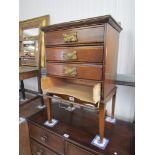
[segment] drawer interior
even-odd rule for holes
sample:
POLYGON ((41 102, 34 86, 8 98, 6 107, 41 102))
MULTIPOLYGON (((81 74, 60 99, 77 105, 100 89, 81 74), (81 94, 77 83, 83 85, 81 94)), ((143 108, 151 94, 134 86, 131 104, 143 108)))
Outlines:
POLYGON ((77 81, 71 80, 67 80, 62 78, 48 77, 43 77, 41 80, 41 85, 43 92, 55 94, 60 95, 68 95, 70 97, 74 97, 80 100, 91 103, 95 104, 99 102, 100 101, 101 87, 101 83, 99 82, 91 82, 87 83, 83 81, 79 82, 81 81, 75 80, 77 81))

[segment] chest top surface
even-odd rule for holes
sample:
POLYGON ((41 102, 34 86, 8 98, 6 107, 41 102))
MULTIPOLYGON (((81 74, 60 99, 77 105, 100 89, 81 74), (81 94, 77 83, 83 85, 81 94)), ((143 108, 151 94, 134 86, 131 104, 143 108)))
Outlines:
POLYGON ((112 155, 115 151, 116 152, 121 155, 130 155, 134 154, 133 150, 134 146, 134 124, 121 121, 117 120, 117 124, 113 124, 106 122, 105 129, 105 137, 109 139, 109 143, 105 150, 100 149, 97 147, 91 144, 92 139, 95 137, 96 133, 98 133, 98 113, 91 112, 84 109, 82 110, 77 108, 74 112, 70 112, 65 110, 61 108, 59 108, 58 104, 54 104, 53 109, 54 113, 53 114, 55 119, 59 120, 59 123, 53 127, 48 127, 44 125, 44 123, 47 119, 47 115, 45 109, 33 115, 28 118, 29 123, 33 125, 37 125, 40 129, 41 128, 50 133, 58 136, 63 139, 64 139, 68 142, 70 142, 75 145, 86 149, 89 150, 95 154, 101 153, 102 154, 112 155), (66 140, 63 135, 68 134, 69 136, 66 140))
POLYGON ((57 24, 49 25, 51 26, 42 27, 42 31, 46 32, 58 29, 67 28, 77 27, 84 26, 97 25, 101 25, 107 23, 108 23, 119 32, 123 29, 122 28, 111 15, 103 15, 105 16, 101 16, 90 18, 78 20, 67 22, 57 24))

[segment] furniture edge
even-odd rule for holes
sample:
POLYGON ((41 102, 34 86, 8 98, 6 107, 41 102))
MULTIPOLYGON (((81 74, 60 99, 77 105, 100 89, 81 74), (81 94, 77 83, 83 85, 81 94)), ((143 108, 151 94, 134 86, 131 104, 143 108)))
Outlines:
POLYGON ((52 31, 50 30, 55 30, 63 28, 66 28, 64 29, 71 27, 69 28, 81 26, 84 25, 84 26, 91 25, 92 25, 108 23, 119 32, 123 29, 122 28, 111 15, 103 15, 105 16, 101 16, 90 18, 78 20, 67 22, 55 24, 48 26, 42 27, 41 30, 45 32, 52 31))

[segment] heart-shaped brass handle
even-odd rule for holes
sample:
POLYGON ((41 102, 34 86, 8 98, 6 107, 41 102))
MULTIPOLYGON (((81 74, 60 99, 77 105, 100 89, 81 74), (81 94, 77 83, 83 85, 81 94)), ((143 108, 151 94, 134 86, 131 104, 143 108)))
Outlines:
POLYGON ((76 67, 66 67, 65 65, 64 70, 64 75, 67 76, 73 76, 71 77, 76 76, 77 72, 76 71, 76 67))
POLYGON ((75 51, 71 52, 64 52, 63 55, 64 60, 76 60, 77 58, 77 52, 75 51))

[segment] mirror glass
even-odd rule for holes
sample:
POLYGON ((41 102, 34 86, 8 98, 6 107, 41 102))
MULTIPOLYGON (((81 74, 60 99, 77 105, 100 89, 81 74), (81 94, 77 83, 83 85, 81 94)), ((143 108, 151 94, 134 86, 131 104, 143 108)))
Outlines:
POLYGON ((36 54, 37 51, 38 53, 38 40, 25 40, 27 41, 23 41, 23 45, 24 55, 27 56, 35 56, 36 54))
POLYGON ((39 28, 33 28, 31 29, 27 29, 23 30, 23 33, 24 37, 28 37, 37 36, 39 35, 39 28))
POLYGON ((23 30, 23 39, 24 37, 23 45, 23 50, 24 56, 31 56, 29 57, 34 56, 36 56, 36 54, 38 51, 38 46, 39 28, 30 28, 32 29, 27 29, 23 30))
POLYGON ((48 16, 44 16, 31 19, 22 21, 19 22, 19 60, 19 64, 20 66, 43 67, 45 66, 44 46, 43 38, 44 34, 42 33, 40 28, 48 25, 49 16, 47 15, 48 16))

